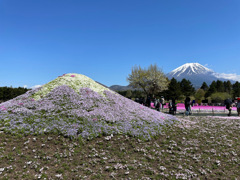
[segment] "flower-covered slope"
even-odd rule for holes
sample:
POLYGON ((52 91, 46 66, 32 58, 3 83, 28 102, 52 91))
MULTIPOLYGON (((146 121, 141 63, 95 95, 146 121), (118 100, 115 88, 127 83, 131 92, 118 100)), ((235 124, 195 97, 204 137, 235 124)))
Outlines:
POLYGON ((66 74, 37 89, 29 91, 24 94, 4 103, 0 104, 0 124, 6 132, 17 133, 34 134, 54 132, 68 136, 75 137, 80 136, 84 138, 91 138, 103 135, 118 134, 127 134, 133 136, 141 137, 145 139, 149 139, 153 136, 160 134, 163 125, 174 122, 178 119, 170 115, 164 114, 143 106, 128 99, 100 85, 86 76, 75 74, 66 74))
POLYGON ((38 100, 45 96, 49 93, 55 88, 62 85, 66 85, 70 87, 77 92, 78 92, 80 88, 88 87, 89 88, 96 92, 100 93, 102 95, 105 90, 109 90, 109 89, 102 86, 95 82, 95 81, 84 75, 72 73, 68 74, 64 74, 61 76, 60 76, 54 80, 42 86, 41 90, 34 94, 33 98, 36 100, 38 100))

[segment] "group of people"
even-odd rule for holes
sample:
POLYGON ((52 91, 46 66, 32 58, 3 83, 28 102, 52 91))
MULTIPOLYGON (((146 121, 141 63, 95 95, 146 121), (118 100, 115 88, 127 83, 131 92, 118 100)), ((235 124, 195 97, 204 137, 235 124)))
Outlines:
MULTIPOLYGON (((145 99, 142 98, 138 99, 138 97, 135 101, 146 106, 157 110, 158 111, 163 111, 164 107, 164 105, 166 105, 164 97, 162 95, 160 99, 152 98, 149 96, 145 99)), ((175 115, 177 110, 177 104, 175 100, 176 99, 170 99, 168 105, 169 110, 169 114, 175 115)), ((189 97, 187 97, 185 101, 186 115, 190 115, 191 113, 191 102, 189 97)))
MULTIPOLYGON (((155 110, 159 111, 163 111, 164 105, 166 105, 165 100, 163 96, 162 95, 160 99, 153 98, 149 98, 151 97, 149 96, 145 99, 137 99, 137 102, 151 108, 157 109, 155 110)), ((195 102, 194 101, 191 101, 190 97, 186 97, 185 102, 184 100, 185 110, 185 115, 187 115, 187 116, 192 114, 192 112, 191 108, 195 102)), ((176 99, 170 99, 168 105, 169 110, 169 114, 171 114, 175 115, 177 110, 177 104, 175 100, 176 99)), ((226 107, 229 111, 228 117, 229 116, 231 116, 232 107, 234 106, 234 102, 230 99, 226 99, 224 103, 225 103, 226 107)), ((237 101, 235 104, 237 108, 237 112, 239 117, 240 115, 240 96, 238 99, 237 97, 237 101)))
MULTIPOLYGON (((187 116, 192 114, 191 108, 193 105, 194 101, 191 101, 190 97, 186 97, 184 104, 185 104, 185 111, 186 109, 185 113, 187 116)), ((170 99, 169 102, 168 107, 169 105, 169 114, 171 114, 175 115, 176 113, 177 108, 177 104, 175 100, 176 99, 170 99)))
MULTIPOLYGON (((165 100, 163 96, 162 95, 160 99, 155 99, 157 98, 152 99, 149 97, 147 98, 146 105, 147 106, 157 110, 158 111, 163 111, 165 104, 166 106, 165 100)), ((175 100, 176 99, 172 99, 170 100, 169 101, 168 106, 169 110, 169 114, 173 114, 174 115, 176 114, 177 106, 175 100)))
MULTIPOLYGON (((185 110, 186 110, 185 113, 187 116, 192 114, 191 107, 192 107, 194 103, 194 99, 192 102, 190 98, 191 97, 186 97, 185 102, 184 100, 185 110)), ((175 100, 176 99, 172 99, 170 100, 169 101, 169 106, 168 104, 169 108, 169 114, 171 114, 175 115, 176 113, 177 108, 177 104, 175 100)))
POLYGON ((237 98, 237 102, 235 103, 230 99, 226 99, 224 102, 225 106, 226 104, 226 109, 228 109, 229 113, 228 112, 228 116, 231 116, 232 106, 233 108, 234 104, 236 105, 238 116, 240 116, 240 98, 237 98))
POLYGON ((161 111, 162 110, 163 112, 164 105, 166 105, 164 97, 162 95, 160 99, 155 98, 151 98, 149 95, 148 97, 144 99, 145 98, 136 98, 135 101, 145 106, 156 109, 157 111, 161 111))
MULTIPOLYGON (((237 109, 238 116, 240 116, 240 96, 238 99, 237 97, 237 102, 235 103, 230 99, 226 99, 224 102, 225 105, 227 110, 229 111, 228 116, 231 116, 232 108, 235 105, 237 109)), ((192 105, 193 107, 194 102, 189 99, 191 98, 187 97, 186 96, 185 103, 186 115, 191 115, 192 111, 191 110, 192 105)))
POLYGON ((147 106, 155 109, 158 111, 162 111, 161 110, 163 111, 164 105, 166 105, 165 100, 163 96, 162 95, 160 99, 157 99, 155 98, 151 100, 149 97, 147 100, 147 106))

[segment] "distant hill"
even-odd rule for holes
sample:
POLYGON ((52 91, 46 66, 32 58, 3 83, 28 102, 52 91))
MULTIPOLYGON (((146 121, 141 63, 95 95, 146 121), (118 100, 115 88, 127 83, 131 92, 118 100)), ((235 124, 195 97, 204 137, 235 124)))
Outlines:
POLYGON ((129 85, 128 86, 114 85, 113 85, 108 88, 114 91, 122 91, 133 90, 137 90, 129 85))
POLYGON ((109 87, 97 81, 94 81, 97 83, 102 86, 106 88, 110 88, 109 87))

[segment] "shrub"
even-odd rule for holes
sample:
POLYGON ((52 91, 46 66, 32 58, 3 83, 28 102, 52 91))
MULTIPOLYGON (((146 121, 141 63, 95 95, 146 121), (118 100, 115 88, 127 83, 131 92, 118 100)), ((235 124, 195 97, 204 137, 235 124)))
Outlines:
POLYGON ((225 99, 230 98, 231 98, 231 95, 225 92, 216 92, 218 93, 214 93, 210 96, 211 98, 213 103, 222 103, 225 99))

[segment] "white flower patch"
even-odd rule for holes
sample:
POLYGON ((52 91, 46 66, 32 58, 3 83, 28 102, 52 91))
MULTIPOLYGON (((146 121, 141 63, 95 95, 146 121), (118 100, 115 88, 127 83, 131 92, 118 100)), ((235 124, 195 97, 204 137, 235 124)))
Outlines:
POLYGON ((62 174, 56 174, 55 176, 58 178, 62 178, 62 174))
POLYGON ((49 93, 55 88, 59 86, 66 85, 70 87, 75 90, 75 92, 79 93, 79 89, 81 88, 85 88, 87 87, 100 94, 104 96, 104 93, 102 93, 106 90, 113 92, 111 93, 116 93, 109 89, 99 84, 90 78, 84 75, 74 73, 70 73, 59 77, 52 81, 42 86, 41 90, 40 90, 33 95, 34 100, 38 100, 44 97, 49 93))
POLYGON ((109 141, 113 136, 113 134, 112 134, 109 136, 105 137, 105 140, 109 141))
POLYGON ((163 166, 161 166, 158 168, 162 171, 166 170, 167 169, 163 166))
POLYGON ((221 165, 221 162, 218 160, 217 159, 215 163, 218 165, 216 166, 219 166, 221 165))
POLYGON ((3 172, 5 169, 6 168, 0 168, 0 172, 3 172))
POLYGON ((129 171, 127 171, 126 170, 125 175, 128 175, 129 173, 129 171))
POLYGON ((30 161, 25 163, 28 165, 32 164, 32 161, 30 161))

